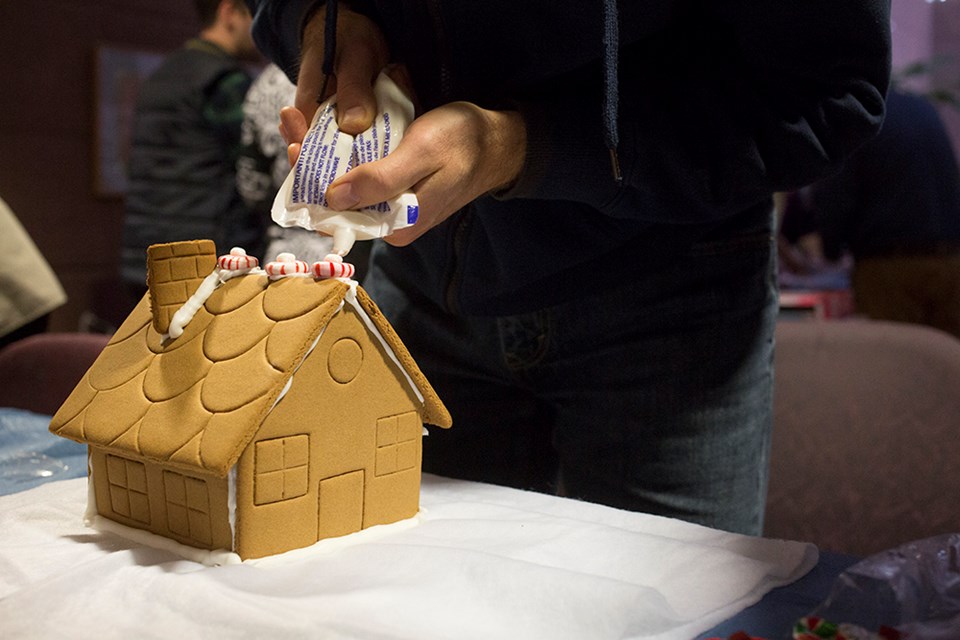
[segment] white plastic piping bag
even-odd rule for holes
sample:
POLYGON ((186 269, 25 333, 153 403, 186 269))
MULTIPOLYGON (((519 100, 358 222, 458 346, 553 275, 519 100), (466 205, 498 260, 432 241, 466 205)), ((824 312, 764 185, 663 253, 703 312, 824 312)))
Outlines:
POLYGON ((336 124, 336 95, 330 98, 319 107, 303 141, 300 156, 277 193, 272 209, 272 220, 284 227, 296 226, 333 235, 335 253, 346 256, 355 241, 382 237, 416 222, 420 209, 414 193, 405 193, 391 200, 355 211, 335 211, 329 208, 324 194, 331 183, 349 170, 361 164, 381 159, 395 149, 413 116, 413 105, 388 76, 382 72, 373 86, 379 110, 371 128, 354 137, 340 131, 336 124))

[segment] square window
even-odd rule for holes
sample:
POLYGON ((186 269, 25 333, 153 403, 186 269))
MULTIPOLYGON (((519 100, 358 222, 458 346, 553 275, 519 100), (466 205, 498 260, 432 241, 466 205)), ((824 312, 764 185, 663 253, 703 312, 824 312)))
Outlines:
POLYGON ((397 448, 396 445, 378 448, 376 454, 376 460, 375 475, 380 476, 394 473, 397 469, 397 448))
POLYGON ((397 445, 397 470, 407 470, 417 467, 417 440, 402 442, 397 445))
POLYGON ((417 412, 409 412, 398 416, 398 431, 397 438, 398 442, 410 441, 422 437, 422 426, 417 412))
POLYGON ((124 488, 112 484, 109 488, 111 503, 111 510, 116 514, 128 517, 130 516, 130 507, 128 491, 124 488))
POLYGON ((189 537, 190 532, 188 515, 186 507, 169 503, 167 505, 167 513, 168 529, 172 532, 185 537, 189 537))
POLYGON ((279 501, 283 499, 283 472, 277 472, 263 473, 255 475, 254 490, 254 504, 261 505, 279 501))
POLYGON ((309 459, 309 438, 305 435, 299 435, 283 439, 283 467, 287 469, 292 467, 307 466, 309 459))
POLYGON ((283 458, 284 452, 283 439, 278 438, 270 440, 256 442, 255 459, 256 474, 277 471, 283 469, 283 458))
POLYGON ((107 477, 110 484, 126 487, 127 486, 126 463, 125 459, 110 455, 107 458, 107 477))
POLYGON ((257 442, 255 451, 254 500, 255 505, 261 505, 302 496, 308 492, 308 470, 310 458, 310 443, 308 434, 300 434, 257 442))
POLYGON ((131 461, 126 464, 126 470, 127 486, 130 490, 145 494, 147 491, 147 483, 145 465, 131 461))
POLYGON ((397 440, 397 433, 398 423, 397 416, 382 418, 377 421, 377 446, 380 447, 395 444, 397 440))
POLYGON ((293 469, 288 469, 283 472, 284 476, 283 499, 289 499, 305 495, 307 493, 308 481, 307 466, 301 466, 293 469))
POLYGON ((164 480, 165 498, 168 503, 185 506, 186 500, 185 477, 174 472, 164 471, 164 480))
POLYGON ((130 511, 129 516, 133 519, 143 523, 150 523, 150 513, 148 497, 145 494, 131 491, 129 494, 129 505, 130 511))
POLYGON ((210 519, 208 514, 192 510, 188 510, 188 515, 189 537, 199 542, 207 545, 211 544, 212 540, 210 519))
POLYGON ((186 501, 186 506, 190 509, 200 511, 205 513, 209 513, 209 500, 206 482, 200 479, 187 477, 185 479, 186 501))

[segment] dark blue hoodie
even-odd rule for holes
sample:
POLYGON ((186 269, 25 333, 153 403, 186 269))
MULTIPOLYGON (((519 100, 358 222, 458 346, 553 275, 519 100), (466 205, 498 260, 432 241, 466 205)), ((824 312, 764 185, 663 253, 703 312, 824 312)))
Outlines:
MULTIPOLYGON (((582 287, 682 266, 685 248, 698 241, 769 231, 772 192, 803 186, 832 171, 881 126, 890 65, 889 0, 661 0, 620 2, 618 29, 619 114, 614 123, 623 182, 612 179, 609 147, 610 121, 604 118, 605 78, 611 60, 604 60, 604 2, 600 0, 370 0, 348 4, 373 18, 383 29, 394 59, 408 65, 423 108, 462 99, 486 108, 519 109, 528 129, 527 154, 520 178, 508 192, 482 197, 406 248, 389 248, 385 265, 395 276, 452 310, 472 314, 517 313, 571 299, 582 287)), ((301 23, 317 0, 247 0, 255 14, 254 35, 259 47, 296 79, 301 23)))

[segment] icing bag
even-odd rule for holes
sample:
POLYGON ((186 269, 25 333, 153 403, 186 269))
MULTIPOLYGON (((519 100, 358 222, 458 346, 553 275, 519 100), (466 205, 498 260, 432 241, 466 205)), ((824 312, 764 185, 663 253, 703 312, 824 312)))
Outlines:
POLYGON ((386 74, 381 73, 373 87, 379 110, 371 128, 354 137, 339 130, 336 123, 336 95, 332 96, 319 107, 302 144, 300 156, 278 191, 272 209, 272 220, 283 227, 296 226, 332 235, 334 240, 333 252, 342 256, 347 254, 355 241, 382 237, 416 222, 420 209, 414 193, 404 193, 390 200, 358 210, 336 211, 329 208, 324 194, 331 183, 354 167, 383 158, 396 148, 406 128, 413 119, 413 105, 386 74))

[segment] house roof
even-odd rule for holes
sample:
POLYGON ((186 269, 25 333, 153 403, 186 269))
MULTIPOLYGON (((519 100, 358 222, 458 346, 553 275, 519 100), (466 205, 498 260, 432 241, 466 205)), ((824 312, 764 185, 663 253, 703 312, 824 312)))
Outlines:
MULTIPOLYGON (((324 327, 340 309, 352 286, 335 279, 289 278, 273 281, 262 275, 247 275, 229 280, 216 289, 178 338, 165 342, 153 325, 148 294, 134 309, 54 417, 49 430, 70 439, 190 469, 200 469, 224 476, 235 463, 281 394, 283 388, 324 327)), ((423 397, 420 417, 426 423, 449 428, 452 418, 406 348, 371 299, 357 285, 356 299, 423 397)))

